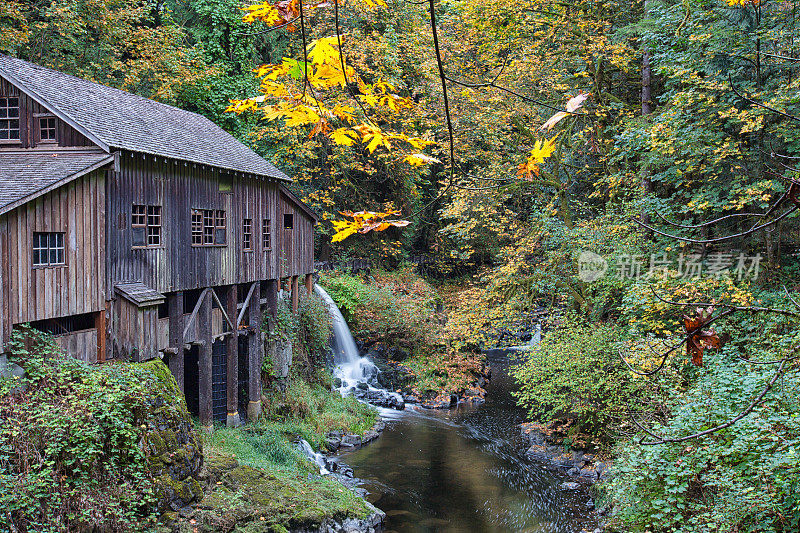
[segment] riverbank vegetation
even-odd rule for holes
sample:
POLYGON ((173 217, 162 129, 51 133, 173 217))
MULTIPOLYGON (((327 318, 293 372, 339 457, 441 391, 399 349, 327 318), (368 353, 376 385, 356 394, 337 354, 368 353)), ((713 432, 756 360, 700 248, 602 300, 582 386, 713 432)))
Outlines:
POLYGON ((797 207, 800 102, 797 5, 779 0, 507 2, 464 0, 418 4, 403 2, 307 2, 301 18, 299 2, 262 3, 245 17, 236 0, 197 0, 144 3, 127 0, 74 0, 68 9, 57 2, 28 3, 11 0, 0 6, 0 50, 172 103, 208 116, 297 178, 293 189, 321 215, 315 257, 334 262, 358 258, 371 264, 372 278, 326 273, 322 280, 367 350, 384 343, 390 360, 409 369, 411 388, 424 395, 463 387, 480 365, 473 353, 488 346, 526 344, 543 325, 543 344, 520 357, 516 371, 522 406, 567 446, 592 446, 616 458, 610 480, 600 486, 614 512, 609 527, 638 531, 791 531, 800 527, 797 473, 798 310, 800 273, 797 207), (376 224, 331 243, 337 223, 364 209, 411 222, 406 226, 376 224))

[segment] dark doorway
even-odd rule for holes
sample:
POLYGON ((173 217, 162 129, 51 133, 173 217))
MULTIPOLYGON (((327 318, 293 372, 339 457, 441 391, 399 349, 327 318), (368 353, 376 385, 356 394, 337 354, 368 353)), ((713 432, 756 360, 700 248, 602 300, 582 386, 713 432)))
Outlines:
POLYGON ((244 421, 247 415, 247 408, 249 401, 249 391, 248 380, 249 376, 248 357, 248 340, 247 336, 240 336, 238 340, 238 410, 241 420, 244 421))
POLYGON ((190 413, 195 416, 199 416, 199 346, 192 346, 190 350, 185 351, 184 368, 184 390, 188 409, 190 413))

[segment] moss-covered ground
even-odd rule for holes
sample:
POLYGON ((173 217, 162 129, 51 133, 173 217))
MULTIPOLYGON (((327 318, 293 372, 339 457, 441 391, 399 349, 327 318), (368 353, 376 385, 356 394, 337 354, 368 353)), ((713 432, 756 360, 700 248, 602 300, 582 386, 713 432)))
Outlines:
POLYGON ((285 393, 275 391, 265 394, 267 400, 262 418, 240 428, 217 427, 204 439, 206 495, 192 515, 182 518, 177 525, 179 531, 282 531, 319 525, 324 519, 365 518, 369 512, 363 500, 333 478, 319 475, 318 468, 306 459, 295 443, 301 438, 306 439, 316 450, 321 448, 326 431, 337 430, 360 434, 373 426, 378 417, 374 409, 330 390, 326 375, 313 383, 294 377, 285 393))

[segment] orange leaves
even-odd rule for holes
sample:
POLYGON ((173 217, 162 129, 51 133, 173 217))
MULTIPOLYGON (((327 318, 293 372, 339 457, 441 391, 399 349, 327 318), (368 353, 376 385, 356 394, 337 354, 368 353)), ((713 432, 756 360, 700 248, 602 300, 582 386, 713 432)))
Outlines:
POLYGON ((706 309, 698 309, 696 317, 683 316, 683 322, 686 333, 691 335, 686 344, 687 350, 687 354, 695 366, 703 366, 703 352, 705 348, 721 348, 724 343, 724 339, 719 336, 713 329, 704 330, 702 329, 712 316, 713 312, 713 306, 706 309))
POLYGON ((537 176, 539 175, 539 164, 543 163, 546 158, 550 157, 555 149, 555 144, 556 136, 548 140, 537 140, 526 162, 522 163, 518 166, 518 176, 528 179, 532 178, 534 174, 537 176))
POLYGON ((344 216, 353 218, 351 220, 331 221, 337 233, 332 237, 331 242, 339 242, 356 233, 364 234, 370 231, 383 231, 391 227, 403 227, 410 224, 408 220, 390 219, 385 218, 394 215, 399 215, 400 211, 392 210, 384 212, 372 212, 368 211, 352 212, 347 211, 339 212, 344 216))

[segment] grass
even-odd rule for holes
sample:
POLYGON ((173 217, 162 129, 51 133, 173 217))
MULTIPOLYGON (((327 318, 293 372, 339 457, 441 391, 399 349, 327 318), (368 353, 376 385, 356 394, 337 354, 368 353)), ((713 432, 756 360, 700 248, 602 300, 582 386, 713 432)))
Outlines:
POLYGON ((369 512, 364 500, 332 478, 319 475, 317 466, 310 462, 296 446, 297 438, 305 438, 316 450, 322 447, 326 432, 333 430, 361 434, 372 427, 377 419, 377 410, 350 398, 343 398, 329 387, 330 375, 321 375, 316 383, 309 383, 297 377, 292 380, 285 395, 275 392, 268 393, 263 417, 258 422, 234 429, 218 426, 203 440, 207 469, 213 478, 213 489, 200 504, 195 524, 197 531, 281 531, 318 526, 326 518, 364 518, 369 512))

